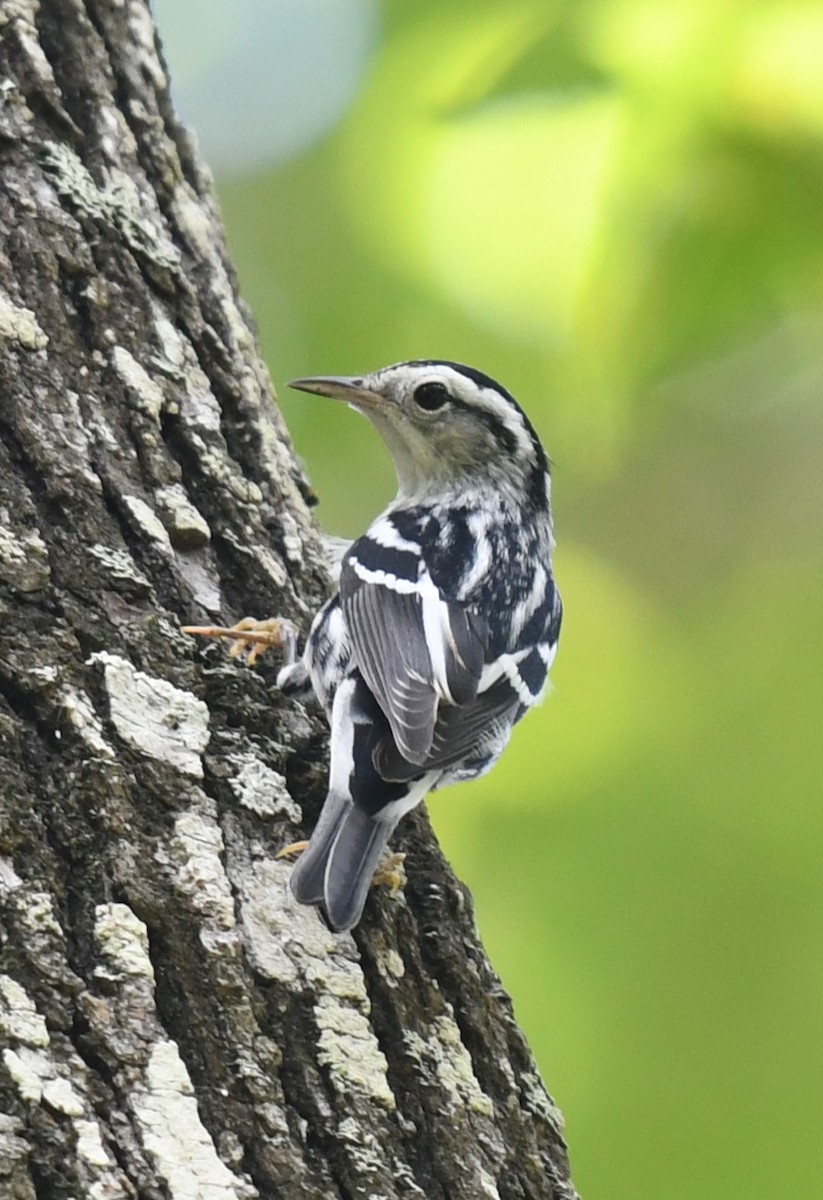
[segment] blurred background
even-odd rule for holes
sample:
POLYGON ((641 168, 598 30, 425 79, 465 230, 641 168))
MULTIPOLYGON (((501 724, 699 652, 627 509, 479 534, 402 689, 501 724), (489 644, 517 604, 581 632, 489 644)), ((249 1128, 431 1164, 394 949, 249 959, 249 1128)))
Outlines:
POLYGON ((823 805, 823 5, 792 0, 469 0, 155 0, 178 105, 216 174, 230 245, 297 448, 321 497, 320 520, 330 532, 357 535, 394 492, 390 462, 370 426, 342 407, 285 391, 283 381, 302 374, 358 373, 414 356, 463 360, 502 380, 528 410, 554 459, 558 573, 567 613, 551 698, 518 729, 507 756, 486 780, 434 796, 429 810, 448 856, 475 896, 479 928, 566 1122, 575 1180, 585 1200, 722 1200, 819 1195, 823 1164, 823 914, 820 851, 823 805))

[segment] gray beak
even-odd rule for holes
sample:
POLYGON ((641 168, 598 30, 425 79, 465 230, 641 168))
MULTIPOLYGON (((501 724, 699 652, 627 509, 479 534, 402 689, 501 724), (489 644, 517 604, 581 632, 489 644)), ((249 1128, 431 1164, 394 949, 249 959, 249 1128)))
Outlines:
POLYGON ((319 376, 300 379, 289 382, 287 386, 310 393, 341 400, 359 409, 366 410, 373 409, 385 401, 379 394, 365 387, 362 377, 319 376))

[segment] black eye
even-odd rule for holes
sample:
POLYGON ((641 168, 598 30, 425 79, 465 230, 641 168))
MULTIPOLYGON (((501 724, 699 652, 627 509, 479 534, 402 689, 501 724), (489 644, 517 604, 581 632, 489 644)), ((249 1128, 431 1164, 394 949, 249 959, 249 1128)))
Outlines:
POLYGON ((426 411, 434 411, 444 406, 450 398, 449 393, 445 385, 439 382, 433 381, 421 384, 414 390, 414 400, 419 407, 426 411))

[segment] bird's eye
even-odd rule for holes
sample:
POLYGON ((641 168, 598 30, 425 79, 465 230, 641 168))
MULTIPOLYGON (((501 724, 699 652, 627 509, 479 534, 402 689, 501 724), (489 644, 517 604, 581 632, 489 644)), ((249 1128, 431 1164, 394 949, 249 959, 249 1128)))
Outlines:
POLYGON ((419 384, 414 393, 414 399, 419 408, 429 412, 434 411, 444 406, 450 398, 449 393, 444 384, 434 381, 419 384))

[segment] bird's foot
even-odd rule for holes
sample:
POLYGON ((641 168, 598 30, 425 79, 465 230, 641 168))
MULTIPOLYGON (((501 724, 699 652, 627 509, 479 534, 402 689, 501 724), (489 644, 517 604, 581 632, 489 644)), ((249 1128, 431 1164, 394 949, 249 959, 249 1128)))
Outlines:
MULTIPOLYGON (((374 874, 371 886, 387 886, 393 895, 406 886, 407 878, 403 865, 406 858, 406 853, 390 853, 379 864, 374 874)), ((302 840, 288 845, 277 851, 275 857, 279 859, 303 853, 307 848, 309 844, 308 840, 302 840)))
POLYGON ((233 641, 228 653, 233 657, 244 655, 249 665, 253 665, 259 656, 270 648, 283 650, 288 664, 295 662, 298 633, 292 622, 284 618, 271 618, 262 620, 246 617, 231 627, 207 626, 183 626, 181 632, 211 638, 227 638, 233 641))
POLYGON ((308 847, 309 843, 308 839, 289 844, 275 853, 275 858, 280 859, 286 857, 303 853, 308 847))
POLYGON ((372 880, 372 886, 379 886, 383 885, 388 886, 392 895, 403 889, 407 881, 406 873, 403 865, 406 858, 406 853, 391 853, 386 856, 377 867, 372 880))

